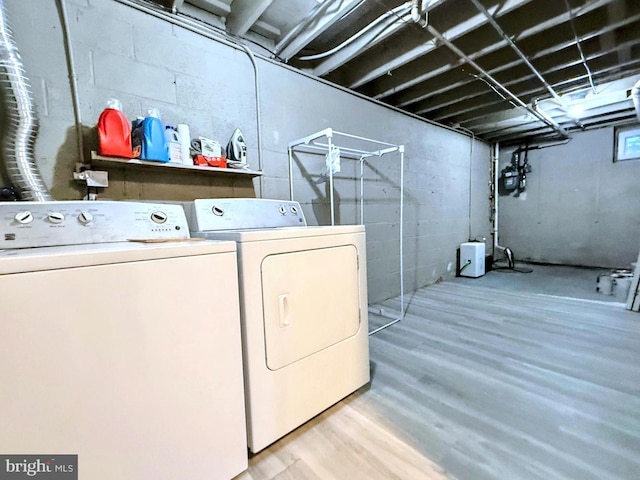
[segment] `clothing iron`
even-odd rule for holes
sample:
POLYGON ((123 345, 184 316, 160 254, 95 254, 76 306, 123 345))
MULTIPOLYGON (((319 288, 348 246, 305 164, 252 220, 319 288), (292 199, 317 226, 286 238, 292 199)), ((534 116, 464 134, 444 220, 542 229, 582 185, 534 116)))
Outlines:
POLYGON ((233 168, 248 168, 247 163, 247 146, 242 133, 238 128, 236 128, 229 141, 226 148, 227 166, 233 168))

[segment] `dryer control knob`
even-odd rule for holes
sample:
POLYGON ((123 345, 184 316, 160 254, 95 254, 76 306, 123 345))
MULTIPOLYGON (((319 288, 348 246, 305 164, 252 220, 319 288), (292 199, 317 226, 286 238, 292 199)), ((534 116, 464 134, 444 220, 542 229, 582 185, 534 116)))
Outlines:
POLYGON ((47 217, 48 221, 54 224, 59 224, 63 222, 65 218, 63 214, 59 212, 50 212, 47 217))
POLYGON ((158 224, 162 224, 166 222, 168 218, 166 214, 165 213, 160 211, 155 211, 157 212, 152 213, 151 218, 152 221, 158 224))
POLYGON ((291 213, 295 215, 299 214, 298 213, 298 210, 296 206, 291 206, 290 209, 291 213))
POLYGON ((29 211, 21 211, 15 215, 14 219, 21 224, 27 224, 31 223, 34 219, 33 214, 29 211))
POLYGON ((284 215, 286 213, 286 209, 284 205, 280 205, 279 208, 279 210, 280 214, 284 215))
POLYGON ((224 211, 221 207, 215 206, 212 209, 212 213, 217 216, 222 216, 224 215, 224 211))
POLYGON ((82 211, 78 216, 78 220, 81 224, 86 225, 92 222, 93 220, 93 216, 90 212, 86 211, 82 211))

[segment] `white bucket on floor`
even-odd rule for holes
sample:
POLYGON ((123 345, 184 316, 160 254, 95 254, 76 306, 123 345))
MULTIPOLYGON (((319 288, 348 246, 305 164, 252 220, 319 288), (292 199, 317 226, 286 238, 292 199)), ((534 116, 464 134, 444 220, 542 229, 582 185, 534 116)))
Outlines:
POLYGON ((607 295, 613 295, 613 277, 609 274, 603 274, 598 277, 597 281, 598 285, 596 291, 602 294, 607 295))
POLYGON ((613 293, 618 301, 622 302, 626 302, 629 292, 632 281, 632 275, 627 274, 614 278, 613 285, 613 293))

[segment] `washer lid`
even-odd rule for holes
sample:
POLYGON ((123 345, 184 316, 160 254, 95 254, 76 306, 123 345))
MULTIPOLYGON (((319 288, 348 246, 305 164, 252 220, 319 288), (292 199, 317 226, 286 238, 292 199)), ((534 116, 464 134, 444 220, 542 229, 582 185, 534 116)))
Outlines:
POLYGON ((232 252, 236 253, 236 244, 232 242, 210 241, 198 241, 194 239, 161 243, 120 242, 89 245, 83 245, 0 250, 0 275, 5 274, 99 265, 139 261, 166 259, 171 258, 232 252))

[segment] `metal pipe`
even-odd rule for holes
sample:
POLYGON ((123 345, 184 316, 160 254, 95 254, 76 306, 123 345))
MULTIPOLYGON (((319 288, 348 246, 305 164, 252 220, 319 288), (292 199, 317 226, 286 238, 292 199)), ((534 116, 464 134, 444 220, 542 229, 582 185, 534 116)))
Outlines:
POLYGON ((472 59, 441 34, 431 25, 425 26, 429 33, 437 39, 479 72, 497 88, 503 92, 514 101, 517 106, 522 108, 551 128, 561 137, 567 138, 568 134, 566 130, 551 118, 547 117, 525 103, 518 97, 505 87, 472 59))
POLYGON ((499 143, 495 143, 493 146, 493 153, 494 183, 493 192, 494 206, 493 229, 493 254, 495 259, 496 250, 500 249, 504 251, 505 247, 499 245, 498 241, 499 223, 499 183, 499 143))
POLYGON ((640 121, 640 79, 633 87, 631 91, 631 94, 633 102, 636 112, 637 119, 640 121))
MULTIPOLYGON (((561 108, 566 111, 563 100, 543 76, 540 72, 531 62, 515 43, 510 36, 506 34, 487 9, 477 0, 470 0, 481 13, 485 16, 487 20, 497 32, 539 80, 550 94, 558 103, 561 108)), ((572 121, 577 124, 580 128, 584 129, 584 126, 578 119, 572 118, 572 121)))
POLYGON ((14 40, 7 16, 4 0, 0 0, 0 83, 2 88, 4 107, 6 114, 6 130, 2 143, 2 147, 6 170, 10 180, 18 189, 22 199, 36 201, 47 201, 53 200, 39 173, 35 159, 35 144, 38 128, 38 122, 31 89, 25 74, 23 63, 14 40))
MULTIPOLYGON (((253 67, 254 71, 255 100, 256 106, 256 131, 257 137, 258 159, 258 170, 262 172, 262 146, 261 123, 260 91, 260 82, 259 71, 255 57, 252 51, 246 46, 242 44, 238 45, 245 51, 249 57, 253 67)), ((262 198, 263 192, 263 177, 259 176, 258 182, 259 188, 258 198, 262 198)))
POLYGON ((420 19, 420 17, 419 0, 412 0, 411 5, 411 18, 413 22, 418 23, 420 19))
POLYGON ((72 42, 69 30, 68 16, 66 9, 66 4, 64 0, 57 0, 59 7, 66 57, 69 81, 70 86, 76 133, 76 138, 78 153, 78 157, 80 162, 84 163, 84 145, 82 121, 81 119, 80 102, 77 87, 77 72, 75 66, 72 42))

